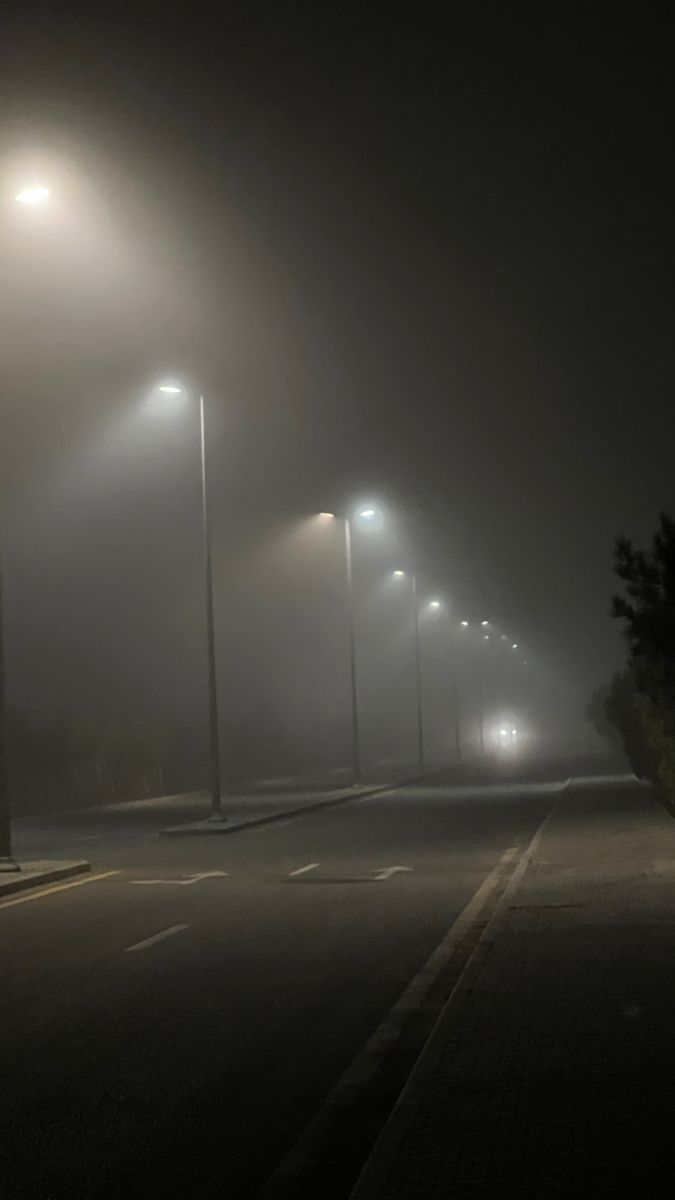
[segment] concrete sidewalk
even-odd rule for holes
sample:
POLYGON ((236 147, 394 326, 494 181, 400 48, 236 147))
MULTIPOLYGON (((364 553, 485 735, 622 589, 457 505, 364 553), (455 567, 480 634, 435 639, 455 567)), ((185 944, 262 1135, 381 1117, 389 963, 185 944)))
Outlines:
POLYGON ((452 995, 353 1192, 351 1200, 437 1200, 442 1197, 629 1197, 633 1200, 673 1195, 670 1149, 675 1101, 675 823, 647 789, 634 782, 583 780, 563 792, 518 887, 506 895, 452 995))

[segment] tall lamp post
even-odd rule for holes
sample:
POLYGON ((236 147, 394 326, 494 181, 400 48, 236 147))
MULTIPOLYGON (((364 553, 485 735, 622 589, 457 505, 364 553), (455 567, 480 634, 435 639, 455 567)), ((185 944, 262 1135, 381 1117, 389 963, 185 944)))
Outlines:
MULTIPOLYGON (((347 514, 344 519, 345 572, 347 599, 350 674, 351 726, 351 773, 353 786, 360 782, 362 770, 358 690, 356 634, 355 623, 355 604, 353 574, 352 535, 353 517, 347 514)), ((366 506, 358 510, 356 514, 362 521, 371 521, 378 516, 377 508, 366 506)), ((332 521, 336 515, 332 512, 320 512, 318 517, 332 521)))
POLYGON ((348 515, 344 520, 345 542, 345 560, 347 595, 349 639, 350 683, 352 739, 352 785, 357 785, 361 777, 361 758, 356 654, 355 617, 355 608, 353 582, 353 568, 351 526, 351 519, 348 515))
MULTIPOLYGON (((210 797, 210 818, 215 821, 225 820, 222 803, 218 710, 217 677, 215 641, 210 513, 207 472, 205 407, 204 395, 199 396, 202 523, 207 649, 208 699, 209 719, 210 797)), ((185 394, 182 387, 172 383, 164 383, 159 386, 159 391, 167 396, 185 394)))
POLYGON ((0 568, 0 872, 13 872, 21 869, 12 856, 10 803, 9 798, 6 755, 7 751, 7 718, 5 682, 3 628, 2 589, 2 573, 0 568))
MULTIPOLYGON (((5 661, 4 656, 2 574, 0 565, 0 873, 20 871, 20 866, 14 859, 12 853, 11 828, 11 815, 7 763, 7 715, 5 661)), ((33 184, 24 188, 14 195, 14 200, 22 206, 35 207, 42 205, 49 197, 49 189, 42 185, 33 184)))
POLYGON ((455 627, 454 622, 451 626, 451 668, 453 703, 453 718, 457 764, 461 762, 461 724, 460 701, 460 690, 458 676, 458 657, 455 633, 455 627))
MULTIPOLYGON (((424 731, 423 714, 421 653, 419 621, 419 612, 417 594, 417 584, 415 572, 410 572, 412 605, 413 609, 415 661, 416 699, 418 762, 420 770, 424 771, 425 761, 424 731)), ((405 577, 407 573, 400 568, 394 571, 395 577, 405 577)))

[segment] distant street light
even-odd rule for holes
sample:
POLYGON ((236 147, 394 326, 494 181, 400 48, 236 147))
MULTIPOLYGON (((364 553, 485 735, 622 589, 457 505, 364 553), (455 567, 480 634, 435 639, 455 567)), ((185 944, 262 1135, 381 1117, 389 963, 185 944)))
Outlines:
MULTIPOLYGON (((356 638, 355 631, 355 606, 353 580, 352 541, 352 517, 348 515, 344 519, 345 543, 345 559, 348 613, 351 705, 352 731, 352 785, 359 784, 361 777, 361 758, 358 695, 356 638)), ((378 514, 374 507, 364 507, 357 512, 358 517, 365 520, 370 520, 378 514)), ((334 514, 320 513, 320 517, 329 517, 334 514)))
POLYGON ((487 620, 482 620, 481 622, 481 626, 484 627, 485 627, 489 626, 490 622, 487 620))
POLYGON ((463 620, 459 623, 462 627, 467 628, 469 627, 469 623, 467 620, 463 620))
MULTIPOLYGON (((204 395, 199 397, 202 517, 207 645, 210 764, 211 820, 225 820, 222 805, 218 716, 217 679, 215 645, 210 517, 207 479, 206 434, 204 395)), ((185 389, 171 382, 159 385, 158 391, 167 395, 182 395, 185 389)))
POLYGON ((50 194, 49 188, 41 185, 34 185, 23 189, 15 195, 14 199, 19 203, 30 206, 37 206, 45 202, 48 198, 50 194))
MULTIPOLYGON (((457 671, 457 659, 454 638, 454 625, 451 624, 450 633, 451 677, 451 682, 453 697, 453 719, 457 762, 461 761, 460 701, 460 696, 457 671)), ((444 607, 443 602, 437 598, 428 601, 428 608, 437 612, 444 607)), ((463 626, 468 626, 468 622, 462 621, 463 626)))
MULTIPOLYGON (((423 714, 421 654, 419 620, 419 609, 417 597, 417 585, 415 573, 411 572, 411 593, 413 610, 414 630, 415 661, 417 725, 418 759, 420 770, 424 771, 425 761, 424 735, 423 714)), ((394 575, 398 577, 405 577, 406 572, 399 569, 394 571, 394 575)))

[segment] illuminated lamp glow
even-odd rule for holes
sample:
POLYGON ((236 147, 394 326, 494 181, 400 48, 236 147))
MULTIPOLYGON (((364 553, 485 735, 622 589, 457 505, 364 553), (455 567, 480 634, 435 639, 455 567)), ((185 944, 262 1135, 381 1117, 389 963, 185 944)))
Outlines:
POLYGON ((49 188, 42 186, 32 186, 21 190, 21 191, 15 195, 15 200, 20 203, 27 205, 34 206, 41 204, 49 197, 50 193, 49 188))

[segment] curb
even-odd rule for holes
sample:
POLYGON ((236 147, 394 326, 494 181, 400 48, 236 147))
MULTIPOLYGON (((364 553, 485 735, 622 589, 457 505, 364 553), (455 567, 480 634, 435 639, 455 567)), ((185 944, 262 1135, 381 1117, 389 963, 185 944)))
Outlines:
POLYGON ((50 867, 38 871, 22 870, 4 876, 0 875, 0 903, 5 896, 89 872, 91 868, 91 863, 84 860, 63 862, 56 862, 50 867))
POLYGON ((493 942, 508 918, 508 903, 519 889, 536 855, 544 831, 557 809, 562 796, 568 789, 571 780, 567 780, 556 796, 551 809, 521 855, 480 937, 444 1005, 433 1028, 414 1065, 394 1107, 389 1114, 349 1194, 349 1200, 382 1200, 390 1173, 419 1105, 419 1098, 435 1068, 446 1044, 448 1027, 451 1023, 458 999, 470 992, 484 965, 493 942))
POLYGON ((223 836, 253 827, 271 824, 349 802, 356 799, 397 790, 403 787, 416 785, 425 780, 433 778, 438 772, 433 775, 420 777, 391 784, 379 785, 320 801, 314 802, 281 812, 253 818, 229 824, 225 821, 211 821, 207 818, 200 821, 166 828, 159 831, 159 837, 202 836, 223 836))

